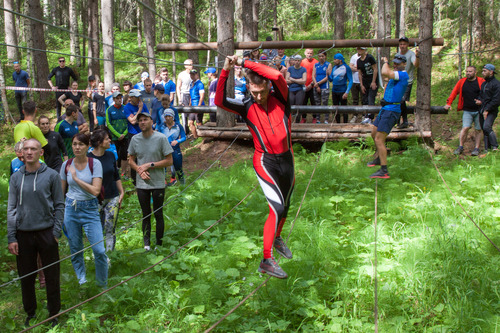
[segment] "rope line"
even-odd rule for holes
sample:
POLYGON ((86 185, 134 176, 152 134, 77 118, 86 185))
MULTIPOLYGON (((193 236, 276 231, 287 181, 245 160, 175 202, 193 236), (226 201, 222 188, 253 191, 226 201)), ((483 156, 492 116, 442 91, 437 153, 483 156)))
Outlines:
POLYGON ((377 270, 378 266, 377 245, 377 230, 378 208, 378 181, 376 178, 375 183, 375 201, 374 206, 375 206, 374 229, 374 266, 373 270, 374 280, 374 317, 375 333, 378 333, 378 283, 377 270))
POLYGON ((431 148, 426 143, 424 138, 422 129, 415 124, 414 125, 419 131, 421 135, 421 138, 431 159, 431 161, 443 183, 455 201, 457 203, 468 218, 481 233, 495 248, 500 253, 500 248, 491 240, 465 209, 447 183, 437 165, 431 152, 430 153, 431 148))
MULTIPOLYGON (((52 24, 50 22, 44 21, 34 17, 27 15, 11 10, 5 8, 0 6, 0 10, 1 10, 26 18, 30 20, 35 21, 54 28, 64 31, 82 38, 86 39, 90 41, 96 42, 104 46, 112 47, 112 48, 141 57, 147 58, 149 60, 157 60, 161 62, 165 62, 169 63, 169 61, 165 60, 159 58, 151 57, 128 50, 120 48, 114 45, 108 44, 100 40, 92 38, 88 36, 81 34, 77 32, 73 32, 70 30, 63 27, 52 24)), ((113 60, 105 59, 105 61, 115 61, 113 60)), ((70 55, 73 56, 78 56, 76 55, 70 55)))
POLYGON ((228 56, 218 50, 209 46, 209 45, 199 39, 195 36, 189 33, 171 21, 167 18, 157 12, 149 6, 144 3, 140 0, 136 0, 136 2, 143 6, 145 8, 152 12, 154 14, 161 18, 178 30, 184 33, 188 36, 194 39, 199 42, 203 45, 207 47, 211 50, 217 53, 223 57, 224 59, 228 56))
MULTIPOLYGON (((204 333, 209 333, 230 315, 243 304, 259 290, 270 280, 271 276, 268 276, 262 283, 253 290, 236 305, 231 309, 222 317, 215 323, 206 330, 205 329, 204 333)), ((300 203, 295 217, 291 225, 290 230, 286 238, 285 244, 287 244, 290 237, 296 221, 297 220, 307 193, 320 160, 322 155, 320 151, 318 156, 304 193, 300 203)), ((328 137, 330 131, 333 126, 333 121, 332 121, 324 141, 323 144, 325 144, 328 137)), ((282 259, 278 258, 277 263, 282 259)), ((334 120, 337 114, 336 111, 334 118, 334 120)))
POLYGON ((26 332, 43 324, 48 322, 89 302, 101 296, 118 287, 139 276, 157 266, 173 256, 189 245, 191 243, 200 237, 224 219, 231 213, 253 193, 257 188, 256 184, 243 198, 224 215, 218 220, 201 232, 195 237, 178 248, 173 252, 167 256, 132 276, 97 294, 59 313, 21 331, 20 333, 26 332))
MULTIPOLYGON (((215 161, 207 168, 194 180, 189 184, 181 191, 168 200, 162 206, 157 209, 153 211, 148 215, 134 222, 127 226, 121 228, 112 235, 115 236, 131 228, 140 222, 147 218, 151 216, 156 212, 168 205, 171 202, 180 196, 197 181, 209 171, 222 157, 229 149, 234 143, 243 131, 243 128, 240 132, 227 148, 223 151, 215 161)), ((50 267, 70 258, 78 254, 83 252, 92 247, 105 241, 106 239, 104 236, 103 240, 99 241, 84 248, 79 251, 62 258, 57 261, 42 267, 38 269, 19 277, 13 279, 0 285, 0 289, 31 275, 35 274, 44 269, 50 267)))

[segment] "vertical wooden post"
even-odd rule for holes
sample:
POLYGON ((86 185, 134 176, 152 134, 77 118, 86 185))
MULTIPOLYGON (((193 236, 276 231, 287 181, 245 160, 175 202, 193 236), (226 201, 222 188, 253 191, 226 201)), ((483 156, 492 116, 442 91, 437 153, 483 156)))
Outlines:
POLYGON ((419 46, 420 54, 420 64, 418 69, 417 82, 416 111, 415 121, 417 126, 423 131, 431 131, 431 125, 430 107, 431 97, 431 79, 432 57, 432 45, 433 23, 433 18, 434 0, 420 0, 419 36, 419 39, 422 41, 419 46))
MULTIPOLYGON (((217 10, 217 33, 218 51, 225 55, 234 55, 234 0, 219 0, 217 10)), ((217 127, 233 127, 235 123, 234 114, 230 113, 218 108, 217 113, 217 127)), ((234 97, 234 74, 232 70, 227 81, 227 96, 234 97)), ((225 60, 224 57, 219 54, 218 57, 218 67, 222 68, 225 60)))

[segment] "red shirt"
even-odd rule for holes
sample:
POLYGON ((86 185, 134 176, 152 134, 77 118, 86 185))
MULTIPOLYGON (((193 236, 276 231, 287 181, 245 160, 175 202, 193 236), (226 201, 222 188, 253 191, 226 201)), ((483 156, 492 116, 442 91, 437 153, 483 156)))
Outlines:
POLYGON ((301 61, 301 66, 305 68, 306 68, 307 73, 306 82, 306 86, 310 85, 312 81, 312 75, 314 67, 315 64, 319 61, 313 58, 310 60, 309 60, 306 58, 301 61))

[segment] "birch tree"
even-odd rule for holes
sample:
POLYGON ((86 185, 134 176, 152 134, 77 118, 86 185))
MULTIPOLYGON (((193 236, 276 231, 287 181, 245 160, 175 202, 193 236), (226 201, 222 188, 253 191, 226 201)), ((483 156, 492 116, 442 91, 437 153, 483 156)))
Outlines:
MULTIPOLYGON (((17 45, 17 31, 13 14, 7 11, 4 11, 4 17, 5 39, 5 43, 11 45, 17 45)), ((7 57, 10 62, 14 61, 19 60, 19 53, 18 48, 14 47, 9 47, 8 45, 7 50, 7 57)), ((13 0, 4 0, 4 8, 8 10, 13 10, 14 8, 13 4, 13 0)))
POLYGON ((109 0, 101 0, 101 22, 102 30, 103 48, 104 68, 104 81, 106 90, 111 90, 111 86, 114 81, 114 46, 113 13, 113 1, 109 0))

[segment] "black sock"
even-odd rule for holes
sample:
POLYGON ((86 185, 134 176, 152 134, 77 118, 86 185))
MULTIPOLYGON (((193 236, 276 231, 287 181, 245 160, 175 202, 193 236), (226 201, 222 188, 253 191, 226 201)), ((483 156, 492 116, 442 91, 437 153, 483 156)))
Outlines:
POLYGON ((388 173, 388 170, 387 165, 381 165, 381 170, 386 173, 388 173))

